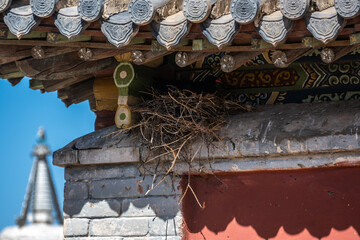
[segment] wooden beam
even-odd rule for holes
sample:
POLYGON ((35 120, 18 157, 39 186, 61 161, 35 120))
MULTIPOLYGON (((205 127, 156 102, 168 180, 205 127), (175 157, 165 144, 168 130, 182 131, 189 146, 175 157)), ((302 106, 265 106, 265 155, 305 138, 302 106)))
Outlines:
POLYGON ((58 98, 62 99, 66 106, 67 107, 73 104, 79 103, 87 100, 93 97, 93 84, 94 80, 93 79, 89 79, 89 80, 74 84, 66 88, 62 89, 58 91, 58 98))
POLYGON ((163 57, 167 55, 173 53, 169 51, 144 51, 146 52, 140 51, 133 51, 132 54, 132 62, 138 65, 143 65, 150 62, 163 57))
POLYGON ((16 78, 8 79, 8 80, 12 86, 16 86, 19 82, 20 84, 20 81, 24 78, 22 77, 18 77, 20 78, 16 78))
MULTIPOLYGON (((50 43, 46 41, 36 40, 0 40, 0 45, 33 46, 64 47, 79 48, 86 47, 90 48, 113 49, 118 49, 112 45, 107 43, 87 42, 80 42, 66 43, 56 44, 50 43)), ((259 49, 255 49, 251 48, 251 45, 240 45, 238 46, 234 45, 225 47, 220 51, 235 52, 244 52, 259 51, 259 49)), ((178 51, 195 52, 193 51, 212 52, 218 52, 218 49, 214 49, 194 50, 192 46, 179 46, 169 51, 171 52, 178 51)), ((139 45, 129 45, 119 48, 127 51, 144 50, 151 50, 151 45, 137 44, 139 45)), ((300 43, 288 43, 277 47, 276 49, 295 49, 304 48, 309 48, 300 43)), ((326 46, 330 47, 341 46, 350 46, 350 40, 339 40, 328 43, 326 46)), ((273 47, 267 49, 275 49, 273 47)))
POLYGON ((93 77, 92 75, 84 75, 86 76, 73 77, 66 79, 59 80, 47 81, 42 80, 43 88, 45 92, 50 92, 57 91, 57 90, 65 88, 74 84, 77 83, 84 81, 93 77))
POLYGON ((278 50, 272 53, 272 55, 271 59, 273 63, 276 67, 283 68, 287 67, 292 63, 298 59, 308 54, 314 50, 311 48, 306 48, 304 49, 298 49, 288 50, 282 51, 278 50))
POLYGON ((359 44, 354 44, 356 45, 353 45, 342 47, 324 48, 321 52, 321 57, 322 61, 326 63, 330 63, 335 61, 348 54, 359 48, 360 46, 359 44))
POLYGON ((258 51, 256 52, 248 52, 234 53, 226 55, 223 56, 220 61, 221 70, 225 72, 231 72, 237 69, 258 55, 262 53, 262 51, 258 51))
POLYGON ((82 62, 78 64, 71 64, 74 66, 67 68, 69 69, 58 69, 54 72, 51 68, 47 71, 43 72, 34 76, 34 78, 41 80, 62 79, 87 75, 92 75, 100 71, 113 68, 116 67, 117 63, 115 59, 113 58, 106 58, 108 59, 104 59, 95 61, 86 62, 82 62))
POLYGON ((211 54, 206 52, 205 53, 201 52, 188 53, 186 52, 177 52, 175 56, 175 63, 180 67, 184 67, 188 66, 193 63, 203 59, 211 54))
POLYGON ((93 61, 106 58, 113 57, 115 56, 123 53, 127 51, 120 49, 119 50, 115 49, 97 49, 85 48, 81 48, 78 52, 78 54, 79 58, 85 61, 93 61))
POLYGON ((5 46, 0 48, 0 65, 12 62, 26 58, 31 57, 31 48, 27 47, 17 46, 5 46))
MULTIPOLYGON (((78 58, 76 52, 66 53, 68 54, 59 55, 43 59, 34 59, 34 58, 18 61, 16 63, 20 71, 25 75, 29 77, 34 77, 39 74, 56 72, 57 71, 66 71, 71 69, 75 66, 79 64, 83 61, 78 58)), ((47 79, 38 79, 41 80, 49 80, 47 79)))
POLYGON ((77 49, 73 48, 66 48, 50 47, 34 46, 31 50, 31 56, 35 59, 43 59, 47 58, 64 54, 77 51, 77 49))

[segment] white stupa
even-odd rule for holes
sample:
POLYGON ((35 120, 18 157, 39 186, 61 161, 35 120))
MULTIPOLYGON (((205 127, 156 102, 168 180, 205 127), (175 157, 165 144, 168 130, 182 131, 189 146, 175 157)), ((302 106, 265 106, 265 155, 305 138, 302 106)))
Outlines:
POLYGON ((51 153, 45 142, 45 136, 44 129, 40 127, 38 133, 38 142, 34 149, 33 154, 35 156, 29 179, 27 189, 22 207, 21 216, 17 220, 17 226, 11 226, 4 229, 0 235, 0 240, 63 240, 63 230, 62 225, 53 225, 53 221, 57 219, 60 224, 63 224, 62 215, 58 203, 54 186, 51 176, 46 157, 51 153))

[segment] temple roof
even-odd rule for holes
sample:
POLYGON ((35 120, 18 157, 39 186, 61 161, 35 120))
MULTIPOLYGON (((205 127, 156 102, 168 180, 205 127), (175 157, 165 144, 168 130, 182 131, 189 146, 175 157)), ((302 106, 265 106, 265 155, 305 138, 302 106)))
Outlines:
POLYGON ((105 36, 110 43, 119 48, 128 45, 135 36, 143 36, 150 38, 149 34, 158 41, 158 43, 168 49, 181 45, 181 40, 188 38, 193 39, 206 37, 209 42, 219 48, 229 45, 235 39, 241 39, 244 34, 262 38, 266 42, 276 46, 285 41, 293 29, 298 32, 303 32, 303 36, 312 36, 323 43, 327 43, 336 38, 346 23, 346 19, 353 19, 359 14, 360 4, 356 0, 349 1, 301 0, 297 1, 287 0, 258 0, 175 0, 145 0, 117 1, 73 0, 47 1, 41 0, 19 1, 4 0, 0 10, 3 14, 4 22, 12 33, 20 39, 33 31, 46 28, 52 32, 58 32, 69 38, 74 38, 86 32, 86 35, 99 36, 105 36), (302 25, 301 30, 296 25, 302 25))

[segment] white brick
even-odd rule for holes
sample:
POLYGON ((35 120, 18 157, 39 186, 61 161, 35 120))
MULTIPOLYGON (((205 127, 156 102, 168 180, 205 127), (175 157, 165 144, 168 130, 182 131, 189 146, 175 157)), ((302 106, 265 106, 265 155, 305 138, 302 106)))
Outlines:
POLYGON ((63 210, 65 218, 72 217, 87 217, 85 218, 92 217, 116 217, 120 215, 121 209, 121 200, 113 199, 109 199, 105 200, 64 200, 64 206, 63 210))
POLYGON ((65 237, 72 236, 87 236, 88 234, 89 219, 78 219, 74 218, 72 219, 65 219, 64 222, 64 235, 65 237))
POLYGON ((152 220, 150 220, 150 222, 149 226, 150 232, 149 232, 151 236, 177 236, 182 234, 182 229, 181 231, 182 223, 182 219, 181 217, 177 217, 168 219, 163 219, 159 217, 157 217, 152 220))
MULTIPOLYGON (((64 240, 123 240, 123 238, 121 237, 73 237, 69 238, 65 238, 64 240)), ((170 240, 172 239, 167 239, 170 240)))
POLYGON ((148 226, 149 222, 149 218, 109 218, 105 219, 96 219, 91 221, 90 226, 90 235, 93 236, 146 236, 148 232, 149 228, 148 226))

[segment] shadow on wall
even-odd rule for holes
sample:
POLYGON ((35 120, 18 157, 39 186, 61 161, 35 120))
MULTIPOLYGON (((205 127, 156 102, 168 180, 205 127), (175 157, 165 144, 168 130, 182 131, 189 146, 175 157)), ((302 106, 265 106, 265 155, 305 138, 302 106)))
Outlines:
MULTIPOLYGON (((145 194, 152 184, 153 177, 149 176, 141 177, 121 179, 105 179, 92 181, 88 190, 88 185, 87 180, 75 182, 66 182, 65 187, 64 216, 74 218, 84 218, 82 217, 93 218, 120 217, 157 217, 163 220, 172 219, 180 214, 180 207, 178 203, 181 192, 180 187, 176 188, 173 185, 175 180, 168 177, 146 197, 145 194)), ((118 169, 112 166, 113 170, 118 169)))
MULTIPOLYGON (((186 226, 185 231, 186 239, 267 239, 271 238, 280 239, 289 239, 289 235, 303 234, 306 229, 310 235, 308 239, 320 239, 329 235, 332 229, 345 230, 351 227, 356 230, 352 232, 352 237, 347 239, 359 239, 360 227, 360 168, 330 168, 326 169, 285 171, 254 172, 220 175, 192 176, 190 182, 200 202, 205 202, 205 209, 200 209, 192 194, 187 194, 183 203, 183 212, 186 226), (243 237, 241 231, 250 226, 255 230, 243 237), (283 229, 288 237, 282 238, 279 229, 283 229)), ((186 186, 187 177, 184 177, 182 184, 186 186)), ((331 239, 346 240, 340 236, 331 239)))

